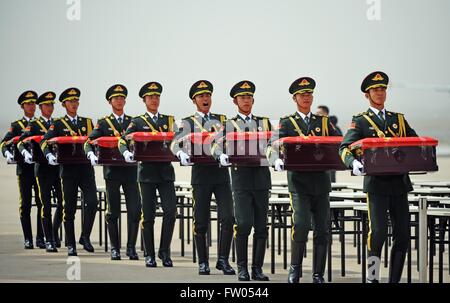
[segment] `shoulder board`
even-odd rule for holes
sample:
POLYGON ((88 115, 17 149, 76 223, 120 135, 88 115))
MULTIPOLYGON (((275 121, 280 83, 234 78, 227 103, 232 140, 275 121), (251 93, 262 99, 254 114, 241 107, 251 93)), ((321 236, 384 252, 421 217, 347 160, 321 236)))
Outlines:
POLYGON ((390 116, 403 115, 402 113, 394 112, 390 111, 386 111, 386 114, 390 116))
POLYGON ((315 114, 310 115, 313 117, 315 117, 319 119, 328 118, 328 116, 321 115, 315 114))
POLYGON ((286 115, 280 118, 281 119, 287 119, 291 117, 294 117, 296 115, 294 114, 289 114, 287 115, 286 115))
POLYGON ((368 112, 366 111, 359 113, 355 115, 354 116, 354 117, 358 117, 368 114, 368 112))

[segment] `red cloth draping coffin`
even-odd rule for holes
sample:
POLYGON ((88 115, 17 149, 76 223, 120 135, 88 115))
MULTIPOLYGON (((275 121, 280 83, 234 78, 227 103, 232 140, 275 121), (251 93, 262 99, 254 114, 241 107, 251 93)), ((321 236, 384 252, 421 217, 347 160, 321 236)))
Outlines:
POLYGON ((134 153, 134 159, 138 161, 149 162, 169 162, 177 160, 170 149, 170 145, 174 137, 174 132, 136 132, 131 134, 127 135, 127 139, 130 140, 130 151, 134 153))
POLYGON ((266 156, 266 152, 267 144, 272 135, 272 131, 265 131, 261 132, 231 132, 226 134, 226 153, 228 154, 230 163, 243 166, 268 166, 268 162, 266 156))
POLYGON ((298 136, 294 137, 284 137, 274 142, 273 146, 275 149, 278 145, 280 149, 280 158, 284 160, 286 170, 316 171, 337 170, 345 170, 347 169, 340 158, 338 153, 343 137, 339 136, 298 136))
POLYGON ((89 142, 94 146, 94 152, 98 158, 98 162, 100 165, 123 166, 133 166, 137 164, 133 163, 127 163, 124 159, 118 148, 119 137, 111 136, 107 137, 101 137, 89 142))
POLYGON ((357 141, 350 145, 350 149, 358 160, 364 164, 364 170, 367 175, 392 174, 402 174, 412 172, 417 172, 438 171, 436 159, 436 147, 439 143, 436 139, 428 137, 410 137, 392 138, 368 138, 357 141))
POLYGON ((34 136, 31 136, 24 139, 23 142, 28 151, 32 154, 33 158, 33 161, 37 163, 47 163, 47 161, 40 147, 40 142, 42 141, 43 137, 42 135, 38 135, 34 136))
POLYGON ((63 164, 88 164, 90 163, 86 156, 84 152, 83 145, 88 140, 88 136, 66 136, 62 137, 56 137, 48 140, 47 143, 51 148, 53 153, 56 157, 58 163, 63 164))
POLYGON ((217 162, 211 155, 211 144, 215 137, 216 133, 212 132, 194 132, 196 133, 191 133, 182 138, 183 147, 188 155, 190 155, 190 160, 192 163, 213 164, 217 164, 217 162))

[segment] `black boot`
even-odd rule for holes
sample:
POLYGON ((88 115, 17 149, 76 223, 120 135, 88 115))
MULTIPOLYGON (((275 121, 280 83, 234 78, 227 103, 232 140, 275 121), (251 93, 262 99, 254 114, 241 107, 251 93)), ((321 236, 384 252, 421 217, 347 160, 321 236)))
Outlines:
POLYGON ((90 241, 90 237, 93 226, 95 219, 96 213, 96 209, 91 209, 87 207, 86 207, 84 211, 84 217, 82 229, 82 233, 79 242, 87 252, 94 252, 94 249, 90 241))
POLYGON ((53 220, 53 240, 56 247, 59 248, 61 247, 61 241, 59 235, 59 230, 61 226, 62 222, 62 212, 57 210, 54 215, 53 220))
POLYGON ((323 277, 324 275, 326 261, 327 255, 327 244, 320 244, 316 245, 313 245, 313 283, 325 283, 325 281, 323 277))
POLYGON ((175 222, 175 214, 164 214, 163 219, 161 230, 161 235, 158 256, 162 261, 164 267, 173 267, 173 263, 170 257, 170 249, 172 238, 175 222))
POLYGON ((50 236, 48 239, 46 235, 45 235, 44 234, 43 227, 43 223, 42 219, 41 214, 42 207, 38 207, 37 210, 37 225, 36 240, 36 244, 39 248, 44 249, 46 248, 45 242, 48 241, 52 241, 50 236), (45 236, 45 238, 44 240, 44 236, 45 236))
POLYGON ((46 241, 45 245, 46 247, 46 251, 49 252, 53 252, 57 251, 54 243, 53 236, 53 231, 52 224, 51 220, 45 219, 47 218, 42 218, 42 221, 43 229, 46 241))
POLYGON ((20 218, 24 237, 24 248, 27 249, 32 249, 34 248, 33 243, 32 229, 31 224, 31 220, 29 216, 25 216, 20 218))
POLYGON ((64 222, 65 237, 66 245, 67 247, 72 246, 70 247, 75 247, 76 243, 75 244, 75 240, 74 221, 72 220, 68 221, 68 220, 64 222))
POLYGON ((250 276, 248 270, 248 237, 241 237, 239 236, 235 238, 236 246, 236 255, 238 271, 238 280, 241 281, 250 281, 250 276))
POLYGON ((235 275, 235 271, 231 266, 228 261, 230 249, 231 248, 232 236, 233 236, 231 231, 227 231, 224 229, 222 229, 220 234, 219 241, 219 256, 216 265, 216 269, 221 270, 223 271, 224 275, 235 275))
POLYGON ((81 244, 86 251, 89 252, 93 253, 94 252, 94 248, 90 240, 87 236, 82 235, 79 240, 79 244, 81 244))
POLYGON ((145 263, 146 267, 157 267, 157 262, 156 264, 155 256, 146 256, 145 259, 145 263))
POLYGON ((262 281, 269 281, 269 278, 263 273, 262 266, 263 266, 266 247, 266 239, 264 238, 254 238, 253 241, 252 268, 252 272, 251 276, 253 280, 262 281))
POLYGON ((107 226, 111 245, 111 260, 121 260, 119 242, 119 237, 118 224, 117 220, 110 220, 110 222, 107 222, 107 226))
POLYGON ((399 283, 401 279, 403 269, 406 256, 406 253, 399 251, 397 251, 391 250, 390 258, 389 271, 389 283, 399 283))
POLYGON ((197 250, 198 257, 199 271, 199 275, 209 275, 210 273, 209 263, 208 261, 207 246, 206 235, 204 234, 196 234, 194 237, 195 243, 197 250))
POLYGON ((305 243, 298 242, 294 241, 291 241, 291 263, 288 275, 288 283, 299 283, 300 279, 302 275, 302 263, 305 247, 305 243))
POLYGON ((126 254, 126 256, 128 256, 130 260, 139 260, 139 256, 137 252, 135 247, 134 246, 132 247, 127 247, 126 254))
POLYGON ((67 246, 68 252, 68 256, 77 256, 77 251, 75 246, 69 245, 67 246))
POLYGON ((24 248, 27 249, 34 249, 33 240, 31 239, 25 239, 24 244, 24 248))
POLYGON ((129 258, 131 260, 139 260, 139 257, 136 251, 135 245, 136 245, 137 238, 139 226, 139 223, 138 223, 133 222, 128 224, 128 234, 127 249, 126 254, 129 258))
POLYGON ((51 242, 47 241, 45 245, 46 245, 46 252, 56 252, 58 251, 53 242, 49 241, 51 242))
MULTIPOLYGON (((154 236, 153 223, 149 222, 150 223, 145 223, 143 227, 145 227, 140 231, 142 232, 144 248, 144 256, 146 257, 152 257, 154 261, 155 257, 155 253, 154 236)), ((146 264, 147 262, 147 258, 146 259, 146 264)))
POLYGON ((36 241, 36 246, 41 249, 46 249, 46 243, 43 237, 42 238, 38 238, 37 236, 36 241))
POLYGON ((120 250, 118 248, 112 247, 111 248, 111 260, 121 260, 120 250))
POLYGON ((158 253, 158 257, 162 260, 162 263, 164 267, 173 267, 173 262, 170 256, 170 250, 168 251, 161 251, 161 249, 158 253))

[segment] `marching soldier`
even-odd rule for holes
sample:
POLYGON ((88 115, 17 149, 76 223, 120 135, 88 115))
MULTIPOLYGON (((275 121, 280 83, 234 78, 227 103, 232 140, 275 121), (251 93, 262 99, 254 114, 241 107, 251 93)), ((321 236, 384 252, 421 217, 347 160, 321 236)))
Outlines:
MULTIPOLYGON (((46 163, 35 163, 35 175, 38 186, 40 198, 42 202, 41 218, 46 242, 46 252, 57 252, 57 247, 61 246, 60 240, 58 235, 58 231, 62 223, 63 206, 62 199, 61 181, 59 175, 59 165, 53 166, 46 163), (52 190, 53 190, 57 201, 57 205, 53 221, 51 216, 52 190)), ((22 135, 18 144, 18 149, 24 157, 25 163, 33 164, 31 153, 25 147, 22 141, 26 138, 32 136, 45 135, 53 121, 52 117, 56 95, 54 92, 49 91, 44 93, 37 99, 36 104, 38 104, 41 111, 41 117, 36 119, 32 120, 26 130, 22 135)))
MULTIPOLYGON (((66 242, 69 256, 76 256, 77 252, 76 247, 74 222, 77 204, 78 188, 80 188, 83 194, 84 210, 82 232, 79 242, 87 252, 95 252, 90 240, 90 236, 95 219, 98 203, 96 192, 95 176, 93 167, 89 164, 61 164, 60 169, 60 176, 62 180, 63 200, 64 198, 63 211, 63 219, 66 236, 66 242)), ((47 143, 48 140, 55 137, 68 136, 87 136, 92 132, 93 126, 92 119, 78 116, 77 112, 79 107, 80 91, 78 88, 69 88, 61 93, 59 100, 66 111, 66 115, 55 120, 41 142, 41 148, 50 165, 58 165, 56 159, 47 143)))
MULTIPOLYGON (((103 165, 103 174, 106 186, 107 208, 105 216, 111 243, 111 260, 121 260, 120 251, 118 221, 121 209, 121 198, 120 187, 122 186, 125 196, 127 211, 128 237, 126 254, 130 260, 138 260, 139 258, 135 248, 139 226, 139 222, 141 207, 139 192, 137 182, 137 167, 133 165, 131 166, 117 166, 103 165)), ((132 118, 124 113, 124 107, 126 103, 127 89, 123 84, 116 84, 109 88, 106 93, 106 99, 112 107, 112 114, 99 120, 93 131, 89 136, 90 141, 106 136, 114 136, 119 137, 124 134, 132 118)), ((93 166, 98 164, 98 160, 89 141, 85 145, 85 151, 89 160, 90 160, 93 166)))
MULTIPOLYGON (((364 176, 364 190, 367 194, 367 198, 369 222, 369 231, 367 243, 369 263, 368 261, 369 276, 366 282, 379 283, 380 258, 383 245, 387 235, 387 214, 389 210, 393 231, 393 243, 390 256, 389 275, 389 283, 396 283, 400 281, 410 237, 409 217, 409 208, 407 195, 413 188, 408 174, 395 175, 364 176)), ((362 163, 355 159, 348 146, 354 142, 363 138, 406 137, 417 136, 416 132, 411 128, 401 113, 394 113, 385 109, 386 91, 389 79, 385 72, 377 71, 368 75, 361 84, 361 90, 365 95, 370 105, 368 110, 352 117, 351 125, 344 138, 339 151, 343 162, 352 170, 355 175, 362 175, 364 167, 362 163)))
MULTIPOLYGON (((329 193, 331 189, 331 181, 327 171, 311 172, 292 171, 288 170, 287 175, 292 208, 293 212, 292 216, 291 253, 291 263, 288 276, 288 283, 298 283, 301 275, 302 261, 311 224, 313 218, 314 226, 313 251, 313 283, 324 283, 324 275, 329 237, 329 222, 330 216, 329 193)), ((292 83, 289 89, 298 110, 293 114, 280 119, 279 138, 299 136, 336 136, 337 133, 327 117, 313 114, 311 108, 315 86, 315 81, 309 77, 301 77, 292 83)), ((284 171, 284 162, 279 157, 279 152, 277 148, 271 148, 269 154, 269 161, 273 163, 276 171, 284 171)))
MULTIPOLYGON (((37 230, 36 245, 40 248, 46 248, 43 233, 40 214, 42 205, 40 200, 37 186, 34 174, 34 164, 22 163, 16 163, 16 175, 18 176, 19 192, 19 212, 24 238, 24 249, 34 249, 32 233, 31 216, 32 192, 34 186, 35 200, 38 209, 37 216, 37 230)), ((9 143, 14 137, 23 135, 29 123, 34 117, 36 107, 37 93, 33 91, 26 91, 18 97, 18 103, 21 107, 24 113, 22 118, 11 123, 11 126, 1 142, 1 149, 3 156, 7 158, 7 163, 14 163, 14 158, 12 151, 8 147, 9 143)))
MULTIPOLYGON (((156 267, 154 237, 154 224, 157 198, 156 189, 159 192, 163 211, 163 218, 159 251, 158 256, 162 261, 164 267, 172 267, 173 263, 170 256, 170 248, 176 217, 176 197, 174 183, 175 177, 174 168, 170 162, 138 162, 138 179, 142 205, 141 226, 143 234, 144 244, 145 263, 147 267, 156 267)), ((160 114, 158 111, 162 89, 161 83, 156 82, 149 82, 140 89, 139 96, 142 98, 147 110, 145 114, 133 118, 125 133, 119 141, 119 148, 124 157, 126 162, 134 162, 133 154, 128 149, 128 143, 125 138, 128 134, 140 131, 155 132, 170 132, 175 131, 174 116, 160 114)))
MULTIPOLYGON (((210 211, 211 199, 213 192, 216 199, 218 210, 220 226, 220 231, 218 247, 219 254, 216 266, 217 270, 222 270, 225 275, 234 275, 235 271, 230 265, 228 260, 233 233, 233 202, 230 182, 229 169, 218 165, 204 164, 197 163, 193 165, 191 177, 191 184, 193 188, 193 211, 194 221, 193 229, 195 241, 199 258, 199 275, 210 275, 206 234, 210 220, 210 211)), ((197 112, 193 115, 187 117, 182 120, 182 125, 172 145, 172 150, 180 160, 182 165, 190 165, 190 156, 180 149, 179 140, 177 140, 190 133, 211 132, 216 132, 220 131, 223 124, 226 119, 225 115, 210 113, 212 101, 211 97, 213 90, 213 84, 206 80, 199 80, 193 84, 190 89, 189 96, 197 108, 197 112)))
MULTIPOLYGON (((236 245, 238 276, 238 281, 249 281, 250 277, 247 266, 248 238, 252 228, 254 228, 253 243, 252 271, 251 276, 252 280, 266 281, 270 280, 262 271, 268 233, 267 228, 267 216, 269 197, 269 190, 271 187, 271 178, 268 166, 255 166, 251 167, 239 166, 234 166, 231 170, 233 196, 234 200, 234 210, 236 222, 234 228, 234 234, 236 245)), ((271 131, 271 125, 268 118, 256 116, 252 114, 252 109, 254 102, 255 85, 250 81, 244 80, 234 85, 230 91, 230 95, 234 103, 238 108, 238 114, 224 123, 224 130, 218 135, 211 152, 214 157, 219 160, 222 166, 230 166, 228 156, 223 148, 223 143, 227 132, 262 131, 271 131)))

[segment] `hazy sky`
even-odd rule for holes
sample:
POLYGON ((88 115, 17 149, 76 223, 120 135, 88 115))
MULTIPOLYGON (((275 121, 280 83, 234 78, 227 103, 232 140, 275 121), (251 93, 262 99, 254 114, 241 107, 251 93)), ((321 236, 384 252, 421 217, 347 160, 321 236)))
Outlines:
MULTIPOLYGON (((1 98, 0 125, 4 126, 20 116, 17 98, 25 89, 33 89, 40 93, 51 89, 58 94, 71 85, 81 88, 80 115, 97 118, 110 112, 110 108, 104 98, 107 88, 116 83, 124 83, 129 89, 127 113, 135 115, 145 111, 137 92, 144 83, 155 80, 164 86, 160 111, 181 118, 195 111, 187 93, 192 83, 203 78, 211 81, 215 86, 212 111, 233 115, 237 112, 229 96, 230 87, 239 80, 248 79, 256 84, 254 113, 276 119, 296 110, 288 90, 292 81, 301 76, 312 76, 317 82, 314 105, 327 104, 340 120, 339 125, 346 129, 353 114, 363 111, 369 106, 358 88, 365 74, 377 69, 385 71, 393 83, 419 84, 423 86, 444 85, 450 88, 450 0, 415 1, 409 0, 381 0, 381 21, 369 21, 366 15, 369 5, 365 0, 307 0, 254 1, 236 0, 176 0, 155 1, 81 0, 81 20, 69 21, 67 17, 67 0, 0 0, 0 63, 1 69, 0 94, 1 98)), ((436 136, 443 140, 450 138, 450 92, 436 92, 431 89, 420 89, 393 87, 389 90, 387 109, 405 113, 407 119, 421 134, 436 136)), ((63 114, 61 106, 57 103, 55 115, 63 114)))

